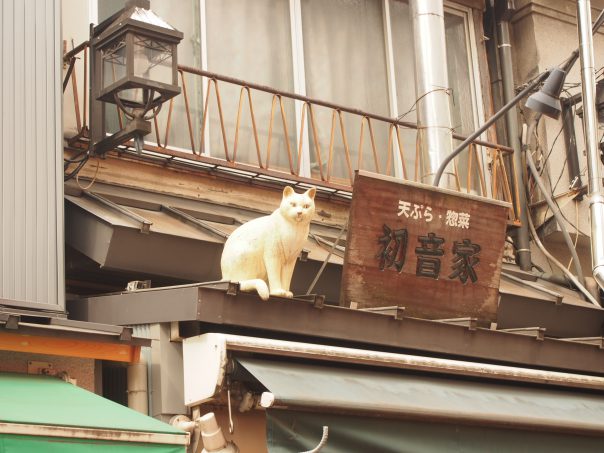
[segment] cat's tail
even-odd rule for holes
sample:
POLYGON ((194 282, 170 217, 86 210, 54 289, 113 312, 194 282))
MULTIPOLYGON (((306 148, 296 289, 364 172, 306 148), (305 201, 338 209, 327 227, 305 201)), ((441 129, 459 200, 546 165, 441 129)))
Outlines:
POLYGON ((269 290, 267 284, 261 279, 252 279, 239 282, 240 290, 244 292, 257 292, 261 299, 266 301, 269 297, 269 290))

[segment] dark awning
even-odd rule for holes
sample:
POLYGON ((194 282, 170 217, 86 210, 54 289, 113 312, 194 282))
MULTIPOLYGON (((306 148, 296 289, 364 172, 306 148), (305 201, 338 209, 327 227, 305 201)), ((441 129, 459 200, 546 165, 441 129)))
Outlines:
MULTIPOLYGON (((321 450, 327 452, 376 451, 460 451, 457 447, 448 450, 433 438, 428 429, 424 434, 427 447, 417 450, 408 448, 383 449, 383 439, 406 437, 403 433, 415 425, 429 424, 444 435, 451 436, 463 446, 462 451, 488 451, 480 437, 486 433, 502 440, 507 432, 535 446, 544 439, 558 438, 591 439, 595 436, 604 436, 604 396, 582 392, 538 387, 438 377, 400 372, 272 361, 252 358, 236 359, 270 394, 264 394, 262 400, 269 410, 268 427, 269 444, 280 447, 270 451, 295 451, 314 447, 321 436, 321 426, 334 425, 329 438, 331 449, 321 450), (361 439, 373 448, 350 450, 351 441, 361 439), (470 440, 477 446, 472 449, 464 448, 470 440), (452 425, 466 427, 461 430, 452 429, 452 425), (300 443, 300 438, 306 438, 308 442, 300 443), (281 449, 283 445, 290 445, 290 449, 281 449)), ((402 443, 419 441, 416 434, 402 443)), ((509 447, 522 444, 510 440, 509 447)), ((563 442, 555 445, 568 445, 563 442)))
POLYGON ((453 452, 474 453, 497 452, 564 453, 572 452, 591 453, 602 452, 602 438, 559 433, 474 426, 452 422, 448 423, 418 421, 325 413, 320 413, 286 410, 267 410, 267 444, 269 453, 286 453, 308 451, 318 445, 322 435, 323 426, 328 426, 328 437, 320 453, 364 453, 368 452, 391 453, 449 453, 453 452))

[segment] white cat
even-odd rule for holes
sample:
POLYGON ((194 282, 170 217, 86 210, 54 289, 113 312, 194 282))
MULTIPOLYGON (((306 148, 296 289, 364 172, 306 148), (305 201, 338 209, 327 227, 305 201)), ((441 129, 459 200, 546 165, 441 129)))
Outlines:
POLYGON ((311 219, 314 213, 314 199, 316 191, 314 187, 299 195, 289 186, 284 189, 280 207, 270 215, 257 218, 237 228, 226 241, 221 260, 222 278, 239 282, 241 291, 256 291, 264 301, 271 295, 293 298, 289 289, 296 261, 308 236, 311 219))

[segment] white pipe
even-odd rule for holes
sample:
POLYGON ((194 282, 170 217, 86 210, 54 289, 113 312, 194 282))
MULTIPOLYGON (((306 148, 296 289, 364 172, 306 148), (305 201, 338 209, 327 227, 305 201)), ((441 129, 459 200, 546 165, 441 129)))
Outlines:
POLYGON ((604 195, 602 189, 602 181, 600 170, 597 130, 597 118, 595 106, 595 70, 593 50, 593 42, 591 22, 591 8, 589 0, 577 0, 578 33, 579 34, 582 89, 584 116, 583 121, 585 141, 587 156, 588 184, 588 197, 590 205, 591 223, 591 244, 593 275, 600 288, 604 290, 604 195))
POLYGON ((216 420, 214 413, 210 412, 196 420, 200 427, 201 431, 201 436, 204 448, 201 452, 206 453, 236 453, 239 451, 236 445, 231 442, 227 442, 221 429, 216 420))
MULTIPOLYGON (((450 92, 447 70, 443 0, 409 0, 414 39, 416 84, 416 101, 419 142, 422 168, 421 181, 430 185, 443 159, 452 152, 452 132, 449 105, 450 92)), ((455 188, 454 181, 454 175, 450 165, 447 169, 444 187, 455 188)))
POLYGON ((128 407, 144 414, 148 416, 148 396, 147 373, 147 364, 142 358, 139 362, 128 365, 127 374, 127 383, 128 407))

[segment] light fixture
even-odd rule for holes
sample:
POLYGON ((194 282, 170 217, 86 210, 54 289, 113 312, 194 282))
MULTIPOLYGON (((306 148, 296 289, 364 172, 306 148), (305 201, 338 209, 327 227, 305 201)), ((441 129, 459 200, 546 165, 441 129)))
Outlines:
POLYGON ((559 118, 561 111, 561 104, 559 98, 562 90, 566 75, 565 71, 559 68, 553 68, 539 91, 531 95, 527 100, 525 106, 530 109, 555 119, 559 118))
POLYGON ((150 119, 157 115, 162 104, 180 93, 177 77, 177 45, 182 40, 183 35, 150 10, 150 0, 128 0, 122 10, 92 29, 90 43, 92 55, 91 68, 91 88, 92 92, 91 119, 94 131, 91 131, 92 149, 95 154, 101 154, 115 148, 129 140, 134 139, 137 151, 142 152, 143 136, 151 131, 150 119), (128 123, 118 132, 108 137, 105 136, 105 103, 113 103, 129 119, 128 123))

